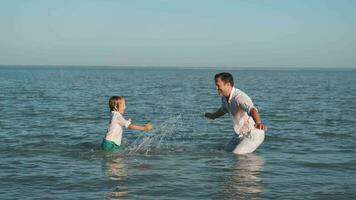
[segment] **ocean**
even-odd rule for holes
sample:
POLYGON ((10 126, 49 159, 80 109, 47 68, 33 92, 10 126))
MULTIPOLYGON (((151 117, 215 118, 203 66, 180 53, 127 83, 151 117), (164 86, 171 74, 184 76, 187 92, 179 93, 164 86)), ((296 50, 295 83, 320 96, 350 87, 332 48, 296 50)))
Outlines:
POLYGON ((213 68, 105 67, 71 67, 1 66, 0 71, 0 199, 195 199, 356 199, 356 69, 246 69, 213 68), (235 80, 235 86, 250 95, 268 129, 264 143, 253 154, 239 155, 224 151, 224 146, 234 134, 230 117, 227 115, 215 120, 204 119, 204 113, 213 111, 220 107, 222 101, 215 90, 214 75, 224 71, 232 73, 235 80), (107 153, 100 150, 100 144, 105 134, 110 117, 108 98, 113 95, 125 95, 127 108, 125 116, 137 124, 152 123, 155 129, 147 133, 124 129, 124 143, 126 150, 120 153, 107 153))

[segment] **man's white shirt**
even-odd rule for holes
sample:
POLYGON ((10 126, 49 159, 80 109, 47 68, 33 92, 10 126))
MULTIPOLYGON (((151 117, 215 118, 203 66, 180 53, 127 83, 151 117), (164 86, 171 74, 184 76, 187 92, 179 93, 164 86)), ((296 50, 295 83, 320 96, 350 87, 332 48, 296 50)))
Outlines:
POLYGON ((248 134, 251 130, 255 129, 254 125, 255 123, 252 117, 250 117, 250 112, 252 108, 255 108, 252 101, 250 97, 242 91, 234 87, 233 87, 228 100, 226 97, 222 97, 222 108, 225 113, 229 113, 231 114, 232 122, 235 133, 239 135, 240 136, 248 134))

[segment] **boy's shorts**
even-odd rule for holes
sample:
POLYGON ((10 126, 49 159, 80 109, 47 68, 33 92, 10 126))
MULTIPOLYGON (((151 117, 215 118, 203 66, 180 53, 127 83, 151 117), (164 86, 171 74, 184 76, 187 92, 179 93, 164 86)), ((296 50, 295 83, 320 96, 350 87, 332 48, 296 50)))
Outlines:
POLYGON ((118 145, 115 143, 111 141, 104 139, 103 140, 101 146, 102 149, 106 151, 121 151, 125 149, 122 146, 118 145))

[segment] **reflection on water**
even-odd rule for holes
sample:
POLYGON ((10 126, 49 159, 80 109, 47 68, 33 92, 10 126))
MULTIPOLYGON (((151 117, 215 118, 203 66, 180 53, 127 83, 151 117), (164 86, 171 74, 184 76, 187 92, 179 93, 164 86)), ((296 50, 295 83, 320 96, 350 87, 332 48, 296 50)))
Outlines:
POLYGON ((106 173, 109 179, 114 182, 115 187, 114 191, 109 192, 107 195, 107 199, 113 200, 116 199, 121 199, 126 196, 127 196, 128 192, 127 177, 127 171, 125 163, 124 157, 117 157, 117 158, 109 160, 105 160, 104 163, 106 173))
POLYGON ((226 177, 223 183, 223 194, 226 198, 231 199, 258 199, 262 197, 263 189, 261 173, 265 161, 263 157, 255 154, 249 154, 245 155, 240 155, 236 156, 236 159, 230 175, 230 176, 226 177))

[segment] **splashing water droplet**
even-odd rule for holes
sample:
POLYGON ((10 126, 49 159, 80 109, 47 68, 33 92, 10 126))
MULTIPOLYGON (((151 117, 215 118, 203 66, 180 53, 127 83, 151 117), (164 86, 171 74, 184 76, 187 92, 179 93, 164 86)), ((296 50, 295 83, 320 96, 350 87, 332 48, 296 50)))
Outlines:
POLYGON ((165 121, 152 131, 147 133, 148 132, 144 132, 140 133, 136 140, 135 140, 126 148, 128 154, 143 153, 147 155, 151 150, 156 149, 169 148, 169 144, 166 140, 174 140, 176 135, 179 133, 180 128, 183 124, 183 119, 182 114, 178 114, 178 115, 171 117, 165 121))

